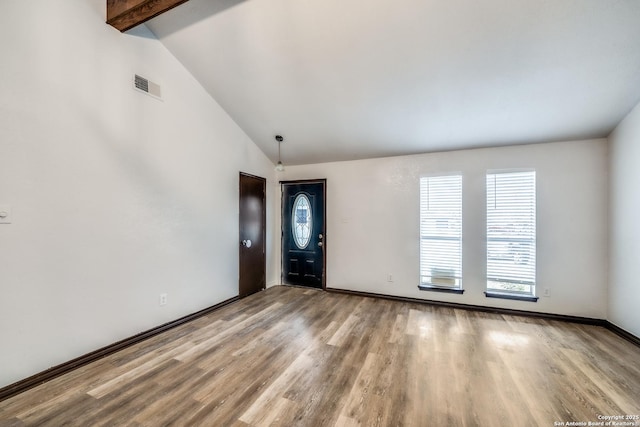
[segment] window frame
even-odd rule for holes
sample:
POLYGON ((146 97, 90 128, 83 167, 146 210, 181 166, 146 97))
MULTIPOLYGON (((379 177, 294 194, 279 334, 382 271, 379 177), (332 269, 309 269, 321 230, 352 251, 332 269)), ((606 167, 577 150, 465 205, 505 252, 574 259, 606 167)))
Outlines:
POLYGON ((291 231, 294 243, 299 250, 304 250, 309 246, 311 239, 311 230, 313 226, 313 222, 311 206, 311 201, 307 194, 301 192, 295 198, 292 206, 291 219, 292 217, 291 231), (304 224, 298 220, 298 211, 301 204, 303 204, 306 212, 304 226, 298 224, 304 224), (299 232, 299 229, 304 230, 299 232))
MULTIPOLYGON (((421 290, 453 293, 460 294, 464 293, 463 284, 463 196, 464 178, 462 172, 453 172, 449 173, 444 173, 419 176, 419 267, 418 288, 421 290), (444 221, 453 221, 457 230, 457 235, 453 240, 458 242, 457 259, 457 269, 452 276, 448 275, 439 278, 444 281, 449 280, 455 280, 451 286, 443 282, 437 284, 432 281, 433 277, 422 273, 426 267, 425 263, 426 259, 424 256, 423 240, 441 241, 452 240, 451 236, 435 235, 431 235, 431 240, 425 233, 425 221, 430 221, 438 228, 437 223, 444 221), (433 179, 444 179, 453 177, 458 179, 456 190, 460 198, 454 201, 457 206, 456 214, 452 216, 442 216, 442 212, 436 212, 434 217, 428 218, 423 218, 425 200, 424 199, 423 182, 428 182, 433 179), (429 277, 430 281, 424 281, 424 277, 429 277)), ((431 271, 439 268, 445 270, 445 265, 435 265, 431 264, 431 271)), ((429 206, 429 199, 425 202, 429 206)))
MULTIPOLYGON (((536 295, 537 283, 537 236, 538 232, 537 219, 538 174, 534 168, 512 169, 487 170, 485 176, 485 223, 485 248, 486 254, 485 297, 521 300, 535 302, 539 299, 536 295), (490 176, 514 174, 532 173, 533 177, 533 198, 529 197, 526 202, 532 204, 533 214, 532 220, 520 226, 534 235, 530 238, 519 236, 512 232, 506 236, 498 237, 490 237, 490 226, 495 228, 496 224, 490 218, 490 197, 489 180, 490 176), (532 280, 519 280, 515 278, 503 277, 489 277, 492 263, 497 264, 498 257, 490 257, 490 248, 492 242, 506 242, 510 252, 512 244, 528 248, 524 255, 519 255, 527 260, 523 263, 518 262, 513 254, 513 264, 528 264, 532 280), (530 290, 504 289, 497 287, 490 287, 491 282, 499 282, 501 278, 505 284, 509 283, 514 286, 521 285, 528 286, 530 290)), ((505 276, 509 274, 527 276, 524 266, 519 268, 514 266, 512 271, 507 271, 505 276)), ((498 200, 494 191, 493 198, 494 205, 498 200)), ((509 268, 497 266, 493 268, 509 268)), ((514 223, 511 219, 508 223, 514 223)), ((499 224, 505 227, 509 225, 499 224)), ((493 250, 497 250, 494 245, 493 250)), ((525 235, 528 233, 520 232, 525 235)))

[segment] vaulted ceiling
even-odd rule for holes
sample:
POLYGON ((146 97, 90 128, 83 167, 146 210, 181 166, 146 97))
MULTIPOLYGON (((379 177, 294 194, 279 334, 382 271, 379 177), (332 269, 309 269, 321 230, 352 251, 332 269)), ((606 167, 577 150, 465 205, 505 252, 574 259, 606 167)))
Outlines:
POLYGON ((302 164, 477 147, 605 137, 640 100, 640 0, 190 0, 145 24, 273 161, 277 159, 276 133, 286 137, 282 147, 284 164, 302 164))

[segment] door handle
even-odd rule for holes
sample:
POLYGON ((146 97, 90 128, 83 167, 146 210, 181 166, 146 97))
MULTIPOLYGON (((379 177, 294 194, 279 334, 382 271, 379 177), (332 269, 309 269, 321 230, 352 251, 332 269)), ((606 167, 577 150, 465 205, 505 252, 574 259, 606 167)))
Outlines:
POLYGON ((246 239, 242 241, 242 245, 245 247, 250 248, 252 245, 252 243, 250 239, 246 239))

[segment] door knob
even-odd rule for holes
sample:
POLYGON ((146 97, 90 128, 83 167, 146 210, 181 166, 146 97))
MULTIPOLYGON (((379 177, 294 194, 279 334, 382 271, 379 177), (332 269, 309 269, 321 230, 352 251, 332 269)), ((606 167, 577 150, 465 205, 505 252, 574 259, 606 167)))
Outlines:
POLYGON ((252 243, 250 239, 246 239, 242 241, 242 245, 245 247, 250 248, 252 245, 252 243))
POLYGON ((323 242, 319 242, 318 245, 320 247, 324 246, 323 245, 323 242))

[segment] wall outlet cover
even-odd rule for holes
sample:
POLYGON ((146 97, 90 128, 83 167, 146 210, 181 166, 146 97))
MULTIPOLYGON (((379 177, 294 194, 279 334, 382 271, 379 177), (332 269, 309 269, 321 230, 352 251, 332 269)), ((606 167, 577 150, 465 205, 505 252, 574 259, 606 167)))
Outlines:
POLYGON ((12 210, 10 206, 6 205, 0 205, 0 224, 11 224, 12 222, 12 210))

